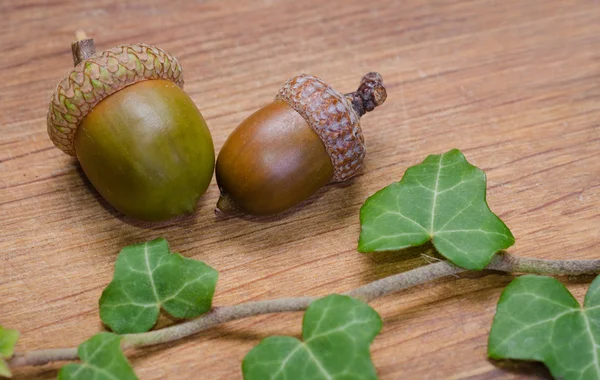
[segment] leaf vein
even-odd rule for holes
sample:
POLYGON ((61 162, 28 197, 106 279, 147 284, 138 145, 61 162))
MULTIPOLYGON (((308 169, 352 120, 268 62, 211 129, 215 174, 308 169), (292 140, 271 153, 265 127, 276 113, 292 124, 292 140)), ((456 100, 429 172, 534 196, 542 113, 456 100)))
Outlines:
POLYGON ((595 339, 593 332, 592 333, 590 322, 588 317, 585 311, 583 311, 582 314, 585 322, 586 328, 586 330, 595 352, 593 354, 593 364, 596 370, 596 373, 600 379, 600 363, 598 357, 598 349, 599 345, 597 341, 595 339))
POLYGON ((515 336, 525 331, 537 326, 551 322, 555 322, 559 318, 570 313, 578 312, 578 310, 570 310, 557 314, 555 317, 536 322, 536 323, 526 325, 522 328, 513 332, 500 341, 496 346, 499 347, 504 344, 515 336))
POLYGON ((151 285, 154 296, 157 303, 160 303, 160 298, 157 292, 153 276, 153 272, 150 267, 148 252, 148 244, 147 241, 144 245, 144 253, 145 263, 148 273, 148 275, 151 285))
POLYGON ((438 165, 438 169, 436 177, 435 185, 433 190, 434 194, 432 202, 431 213, 431 222, 429 232, 429 233, 432 237, 434 233, 435 211, 437 202, 438 191, 439 185, 439 180, 441 172, 442 166, 442 160, 444 155, 443 153, 440 157, 438 165))

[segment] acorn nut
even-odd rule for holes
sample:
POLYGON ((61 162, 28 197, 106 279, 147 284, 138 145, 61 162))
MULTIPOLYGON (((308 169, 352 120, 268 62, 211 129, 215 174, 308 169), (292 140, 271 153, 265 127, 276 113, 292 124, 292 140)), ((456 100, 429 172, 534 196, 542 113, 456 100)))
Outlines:
POLYGON ((126 215, 143 220, 158 221, 193 212, 201 195, 206 191, 213 175, 215 156, 211 134, 200 112, 188 95, 182 90, 183 82, 182 68, 174 57, 158 48, 144 44, 121 45, 96 55, 93 40, 80 33, 72 46, 75 67, 57 86, 51 99, 47 119, 48 134, 55 145, 69 155, 76 156, 87 177, 100 194, 116 209, 126 215))
POLYGON ((356 175, 362 165, 365 154, 364 140, 360 126, 360 117, 385 102, 387 94, 380 73, 369 73, 363 77, 358 90, 353 93, 342 95, 316 77, 304 74, 289 79, 279 91, 274 101, 251 115, 238 126, 227 139, 217 158, 216 177, 221 194, 215 212, 239 211, 254 215, 269 215, 282 212, 305 200, 327 183, 344 181, 356 175))

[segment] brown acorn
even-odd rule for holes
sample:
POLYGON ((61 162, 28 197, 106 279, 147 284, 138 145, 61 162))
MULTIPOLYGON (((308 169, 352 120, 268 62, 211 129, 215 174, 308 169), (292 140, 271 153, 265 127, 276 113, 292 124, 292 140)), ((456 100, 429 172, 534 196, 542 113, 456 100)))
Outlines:
POLYGON ((76 156, 89 181, 111 205, 124 214, 142 220, 158 221, 193 212, 196 208, 199 197, 205 192, 212 178, 214 167, 214 150, 210 132, 200 112, 191 99, 183 90, 183 77, 181 65, 173 56, 156 47, 144 44, 121 45, 97 54, 92 40, 80 32, 77 39, 72 45, 74 67, 57 86, 50 101, 47 119, 48 134, 55 145, 69 155, 76 156))
POLYGON ((282 86, 274 101, 256 112, 241 123, 227 139, 217 158, 216 177, 221 194, 215 212, 239 211, 254 215, 269 215, 282 212, 304 201, 327 183, 344 181, 356 175, 362 165, 366 152, 360 124, 360 117, 385 102, 387 94, 380 74, 372 72, 364 76, 357 91, 349 94, 342 95, 318 78, 304 74, 291 78, 282 86))

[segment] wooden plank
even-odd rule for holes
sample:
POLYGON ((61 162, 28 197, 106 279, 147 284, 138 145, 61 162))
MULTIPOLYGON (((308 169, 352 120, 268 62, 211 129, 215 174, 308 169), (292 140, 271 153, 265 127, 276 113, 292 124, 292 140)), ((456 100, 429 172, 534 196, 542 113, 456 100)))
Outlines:
MULTIPOLYGON (((162 236, 181 254, 205 261, 221 272, 214 305, 297 295, 322 295, 342 291, 425 263, 421 249, 406 253, 359 254, 355 250, 359 230, 358 209, 371 193, 400 178, 406 168, 421 161, 426 155, 460 147, 472 163, 487 171, 489 205, 510 227, 518 240, 510 253, 539 258, 597 258, 600 239, 600 8, 595 1, 532 0, 340 1, 144 1, 139 3, 105 0, 92 2, 26 0, 0 3, 0 324, 21 330, 19 351, 76 345, 103 328, 98 317, 98 296, 111 278, 116 253, 125 245, 162 236), (369 151, 364 172, 348 184, 330 185, 292 212, 273 218, 215 218, 212 211, 219 193, 214 180, 194 215, 156 225, 128 220, 110 208, 91 187, 75 160, 55 149, 46 134, 45 117, 51 91, 70 66, 70 43, 74 30, 84 28, 102 49, 123 43, 143 42, 159 46, 179 58, 185 71, 186 89, 206 118, 218 150, 232 129, 253 111, 270 101, 286 78, 304 71, 320 76, 342 92, 352 91, 365 71, 381 71, 389 90, 386 104, 362 120, 369 151)), ((371 350, 381 379, 419 379, 548 378, 542 365, 495 363, 486 360, 486 341, 499 294, 512 277, 488 272, 437 281, 373 302, 386 324, 371 350)), ((239 379, 241 358, 261 339, 272 334, 300 335, 301 313, 257 317, 230 323, 172 345, 140 350, 131 359, 141 379, 239 379)), ((54 379, 59 365, 15 370, 15 379, 54 379)), ((580 300, 589 282, 565 280, 580 300)), ((161 316, 160 327, 176 322, 161 316)))

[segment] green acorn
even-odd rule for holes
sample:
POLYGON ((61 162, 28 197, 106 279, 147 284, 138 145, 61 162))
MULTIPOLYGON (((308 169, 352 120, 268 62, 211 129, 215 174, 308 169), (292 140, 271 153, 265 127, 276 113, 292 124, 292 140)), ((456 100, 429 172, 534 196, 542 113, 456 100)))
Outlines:
POLYGON ((80 33, 72 46, 75 66, 57 86, 51 99, 47 118, 48 134, 55 145, 67 154, 77 157, 82 168, 91 183, 112 206, 124 214, 141 220, 158 221, 193 212, 201 195, 206 191, 213 175, 215 156, 211 134, 202 115, 191 99, 183 90, 182 68, 176 58, 156 47, 144 44, 120 45, 96 55, 93 40, 80 33))

